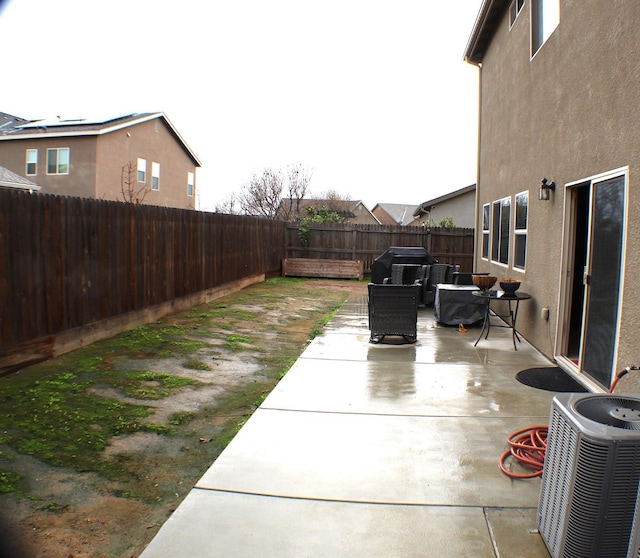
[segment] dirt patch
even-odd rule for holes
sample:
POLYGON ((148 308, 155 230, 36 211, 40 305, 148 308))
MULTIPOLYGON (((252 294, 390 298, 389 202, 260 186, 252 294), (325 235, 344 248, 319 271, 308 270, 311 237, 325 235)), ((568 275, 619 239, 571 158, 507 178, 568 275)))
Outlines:
POLYGON ((0 558, 71 557, 137 557, 193 486, 303 350, 309 339, 349 294, 366 294, 366 283, 354 281, 275 279, 69 354, 0 379, 0 492, 0 554, 0 558))

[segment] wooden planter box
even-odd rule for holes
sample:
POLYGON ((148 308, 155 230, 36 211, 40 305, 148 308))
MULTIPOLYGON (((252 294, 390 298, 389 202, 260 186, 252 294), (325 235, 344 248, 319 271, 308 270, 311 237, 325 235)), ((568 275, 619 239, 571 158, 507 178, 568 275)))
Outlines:
POLYGON ((362 280, 364 275, 364 266, 363 261, 359 260, 312 259, 306 258, 287 258, 282 261, 282 276, 325 278, 337 278, 362 280))

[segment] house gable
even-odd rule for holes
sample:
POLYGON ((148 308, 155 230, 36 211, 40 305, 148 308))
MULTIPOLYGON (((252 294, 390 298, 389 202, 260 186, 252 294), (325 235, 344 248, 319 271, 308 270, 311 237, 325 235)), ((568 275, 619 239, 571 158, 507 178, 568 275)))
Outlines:
POLYGON ((143 113, 102 120, 28 120, 15 118, 9 123, 8 115, 0 116, 0 123, 6 121, 6 125, 0 129, 0 163, 17 173, 25 172, 26 158, 32 153, 37 161, 29 170, 35 169, 33 176, 47 193, 123 201, 129 201, 129 189, 141 195, 136 197, 145 203, 175 207, 195 208, 195 172, 200 165, 200 160, 163 113, 143 113), (58 154, 69 159, 68 164, 61 172, 51 171, 50 159, 58 154), (140 160, 144 161, 149 171, 142 182, 137 181, 137 165, 140 160), (151 176, 154 171, 158 176, 151 176))

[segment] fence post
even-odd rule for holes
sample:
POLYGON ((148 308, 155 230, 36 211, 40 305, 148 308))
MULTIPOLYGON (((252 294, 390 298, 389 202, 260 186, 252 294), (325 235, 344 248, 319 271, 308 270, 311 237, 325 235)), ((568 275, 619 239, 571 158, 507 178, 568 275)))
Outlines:
POLYGON ((356 259, 356 254, 357 234, 357 230, 355 226, 354 226, 352 230, 352 255, 351 259, 354 260, 356 259))

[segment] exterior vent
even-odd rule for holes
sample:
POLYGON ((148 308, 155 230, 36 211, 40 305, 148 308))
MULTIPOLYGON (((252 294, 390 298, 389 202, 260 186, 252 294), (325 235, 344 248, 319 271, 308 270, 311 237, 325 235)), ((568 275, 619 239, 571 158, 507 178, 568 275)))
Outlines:
POLYGON ((640 558, 640 517, 636 518, 640 472, 640 399, 607 395, 565 393, 554 396, 552 404, 540 500, 538 511, 538 528, 552 558, 640 558))

